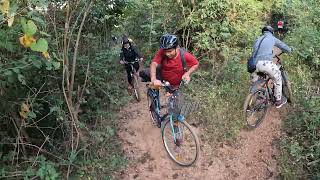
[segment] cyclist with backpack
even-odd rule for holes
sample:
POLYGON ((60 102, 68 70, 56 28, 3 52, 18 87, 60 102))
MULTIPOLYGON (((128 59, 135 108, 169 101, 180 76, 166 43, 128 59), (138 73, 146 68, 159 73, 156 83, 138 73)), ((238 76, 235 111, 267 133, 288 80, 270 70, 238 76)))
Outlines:
POLYGON ((181 80, 184 80, 186 84, 190 81, 190 77, 193 72, 198 68, 199 63, 197 59, 190 53, 186 51, 178 45, 178 39, 176 35, 170 34, 164 34, 160 39, 160 48, 155 55, 151 63, 150 68, 144 70, 140 72, 140 76, 143 81, 150 81, 156 86, 160 86, 162 80, 168 81, 172 86, 177 87, 179 86, 181 80))
MULTIPOLYGON (((131 74, 131 69, 130 65, 124 63, 127 62, 133 62, 137 59, 140 59, 141 62, 143 59, 141 55, 136 48, 136 47, 133 46, 130 40, 127 36, 123 36, 122 41, 122 47, 120 55, 120 64, 125 64, 125 68, 127 73, 128 83, 128 89, 132 89, 133 85, 132 84, 132 78, 130 74, 131 74)), ((139 69, 139 63, 137 62, 133 65, 137 72, 139 69)))
POLYGON ((262 36, 259 37, 254 44, 253 48, 253 52, 251 57, 248 62, 248 72, 251 73, 251 78, 254 83, 258 78, 257 72, 266 73, 273 81, 275 87, 274 91, 276 100, 276 109, 281 107, 288 101, 282 94, 282 79, 281 72, 278 66, 272 61, 273 57, 273 47, 275 46, 279 48, 286 53, 291 53, 292 49, 273 35, 273 28, 270 26, 266 26, 262 28, 262 36))

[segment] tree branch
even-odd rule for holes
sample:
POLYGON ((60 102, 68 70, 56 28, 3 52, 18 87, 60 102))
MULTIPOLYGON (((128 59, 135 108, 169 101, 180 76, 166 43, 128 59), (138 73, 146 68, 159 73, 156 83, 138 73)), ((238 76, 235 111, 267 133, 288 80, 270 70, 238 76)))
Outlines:
POLYGON ((83 16, 82 22, 81 22, 78 33, 76 42, 74 51, 73 60, 71 75, 71 79, 70 86, 69 97, 67 98, 72 98, 72 94, 74 83, 75 72, 77 59, 78 52, 78 48, 81 35, 81 34, 86 17, 91 7, 92 1, 90 1, 87 7, 83 16))

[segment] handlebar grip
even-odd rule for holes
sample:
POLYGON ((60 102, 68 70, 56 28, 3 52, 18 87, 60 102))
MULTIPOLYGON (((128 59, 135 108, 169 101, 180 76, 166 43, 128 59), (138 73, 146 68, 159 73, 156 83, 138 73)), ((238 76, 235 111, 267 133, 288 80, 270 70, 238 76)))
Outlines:
POLYGON ((163 86, 159 85, 154 85, 154 84, 150 82, 151 83, 148 83, 146 84, 148 88, 160 90, 159 89, 163 86))

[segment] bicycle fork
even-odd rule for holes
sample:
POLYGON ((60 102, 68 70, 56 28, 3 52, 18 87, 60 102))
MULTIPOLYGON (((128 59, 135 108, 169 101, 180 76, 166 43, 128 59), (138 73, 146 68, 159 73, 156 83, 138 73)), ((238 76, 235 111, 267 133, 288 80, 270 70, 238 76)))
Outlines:
POLYGON ((177 146, 181 145, 183 138, 183 133, 181 129, 178 125, 174 124, 177 122, 183 122, 184 120, 184 116, 180 115, 177 116, 177 120, 175 121, 173 120, 174 118, 173 114, 170 114, 170 119, 169 117, 170 123, 170 125, 171 127, 174 140, 174 142, 177 146))

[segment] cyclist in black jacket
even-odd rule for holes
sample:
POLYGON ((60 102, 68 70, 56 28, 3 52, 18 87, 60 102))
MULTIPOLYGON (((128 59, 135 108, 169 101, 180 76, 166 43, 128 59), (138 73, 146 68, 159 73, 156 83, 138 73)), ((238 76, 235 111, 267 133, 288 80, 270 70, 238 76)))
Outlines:
MULTIPOLYGON (((141 55, 136 48, 137 47, 134 47, 127 36, 124 36, 122 39, 122 47, 120 55, 120 64, 124 64, 127 73, 128 83, 128 89, 132 89, 133 85, 132 84, 132 77, 130 76, 131 72, 131 68, 130 65, 124 63, 127 62, 132 62, 139 58, 140 61, 144 60, 143 59, 141 55)), ((135 64, 134 62, 134 67, 138 73, 139 68, 139 64, 137 61, 135 64)))

